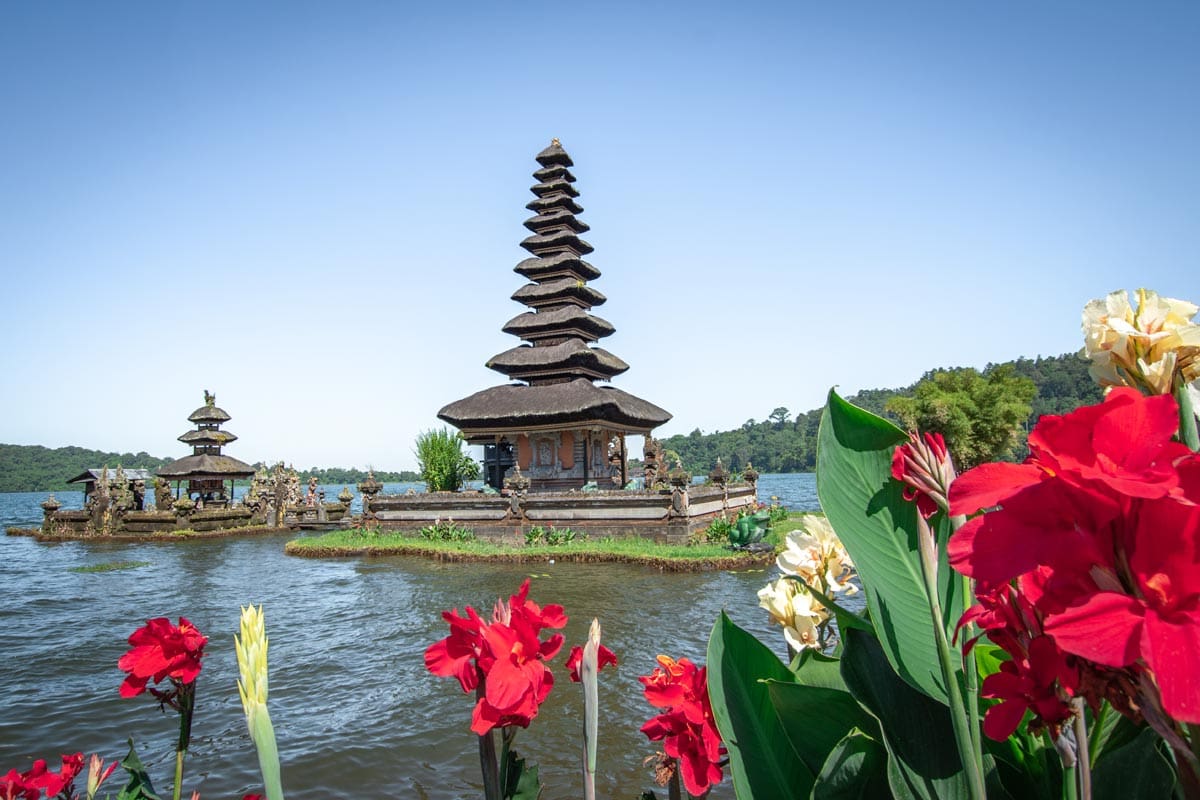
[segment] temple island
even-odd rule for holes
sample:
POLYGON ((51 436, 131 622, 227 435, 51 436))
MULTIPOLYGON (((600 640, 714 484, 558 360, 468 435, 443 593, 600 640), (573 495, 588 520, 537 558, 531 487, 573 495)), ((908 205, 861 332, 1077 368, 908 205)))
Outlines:
POLYGON ((42 505, 45 517, 37 535, 49 538, 77 538, 83 536, 143 537, 184 531, 208 533, 239 532, 251 527, 334 527, 348 523, 351 495, 347 490, 332 503, 327 503, 312 477, 307 494, 302 498, 298 474, 279 465, 273 470, 259 470, 221 451, 239 437, 220 427, 232 417, 215 403, 215 395, 205 391, 204 404, 187 417, 194 427, 177 438, 192 449, 192 453, 159 468, 154 476, 149 471, 104 467, 88 470, 68 482, 84 484, 83 510, 65 512, 52 494, 42 505), (253 478, 250 488, 240 502, 233 501, 235 481, 253 478), (154 488, 153 507, 147 503, 147 484, 154 488))
POLYGON ((592 284, 602 273, 583 258, 594 250, 581 236, 590 227, 577 218, 581 211, 570 158, 557 139, 536 156, 534 199, 525 206, 535 214, 523 224, 531 233, 520 244, 530 255, 513 269, 527 281, 511 297, 528 309, 509 320, 502 329, 522 342, 485 362, 510 380, 444 406, 437 416, 456 427, 468 443, 483 446, 484 482, 499 492, 379 495, 372 485, 363 485, 365 518, 385 528, 419 528, 447 518, 471 526, 479 537, 522 541, 524 532, 534 526, 567 527, 594 535, 639 536, 679 543, 717 517, 756 503, 754 484, 729 485, 721 471, 708 487, 694 486, 681 468, 668 473, 652 431, 672 418, 668 411, 606 383, 629 369, 627 362, 596 344, 614 333, 614 325, 590 311, 607 300, 592 284), (626 438, 644 436, 644 476, 629 475, 626 438))

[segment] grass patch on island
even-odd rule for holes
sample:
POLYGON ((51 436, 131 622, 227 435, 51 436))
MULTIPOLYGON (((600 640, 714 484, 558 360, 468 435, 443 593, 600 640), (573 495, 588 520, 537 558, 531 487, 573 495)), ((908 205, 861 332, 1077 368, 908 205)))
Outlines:
POLYGON ((424 538, 411 531, 381 531, 363 529, 359 530, 340 530, 290 541, 284 550, 290 555, 313 557, 404 555, 415 555, 450 561, 475 561, 544 562, 551 559, 564 562, 614 562, 643 564, 670 570, 737 569, 774 562, 774 553, 751 553, 734 551, 718 544, 669 545, 636 538, 589 538, 578 536, 569 542, 561 544, 509 545, 474 539, 453 541, 424 538))
POLYGON ((73 567, 68 571, 79 573, 99 573, 140 568, 141 567, 149 566, 151 562, 139 561, 115 561, 97 564, 73 567))

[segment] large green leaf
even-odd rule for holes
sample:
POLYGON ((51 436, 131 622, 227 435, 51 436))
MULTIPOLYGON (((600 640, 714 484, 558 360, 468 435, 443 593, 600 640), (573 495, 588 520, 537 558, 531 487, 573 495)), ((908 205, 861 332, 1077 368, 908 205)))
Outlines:
POLYGON ((743 800, 786 800, 798 796, 800 787, 811 787, 816 776, 796 754, 773 704, 766 681, 791 682, 795 677, 773 652, 751 635, 737 626, 722 612, 710 636, 707 653, 707 684, 716 724, 729 754, 731 775, 737 797, 743 800))
POLYGON ((878 727, 875 721, 848 692, 799 684, 768 681, 767 686, 774 706, 793 749, 814 775, 819 774, 833 748, 854 729, 872 732, 877 738, 878 727))
POLYGON ((543 792, 539 777, 539 768, 535 765, 528 765, 525 759, 518 756, 516 750, 510 750, 505 754, 506 762, 501 769, 502 795, 508 800, 538 800, 543 792))
POLYGON ((1131 741, 1103 755, 1092 772, 1093 800, 1132 800, 1170 797, 1175 783, 1174 771, 1167 759, 1165 748, 1157 734, 1149 728, 1145 728, 1131 741))
POLYGON ((794 679, 798 684, 849 692, 841 675, 840 659, 826 655, 815 649, 806 648, 801 650, 794 659, 790 667, 794 675, 794 679))
POLYGON ((127 783, 116 796, 116 800, 162 800, 155 792, 150 778, 138 756, 132 738, 129 738, 129 751, 119 764, 128 776, 127 783))
POLYGON ((811 800, 876 800, 890 795, 886 771, 887 753, 879 742, 858 730, 853 730, 836 745, 821 768, 817 781, 810 795, 811 800))
MULTIPOLYGON (((946 701, 948 696, 941 672, 918 550, 916 505, 903 499, 901 485, 889 477, 894 448, 906 440, 906 434, 891 423, 846 402, 831 390, 822 416, 818 438, 817 488, 821 506, 856 565, 866 592, 870 617, 893 668, 905 681, 936 700, 946 701)), ((939 539, 939 588, 944 626, 950 638, 963 610, 960 579, 946 564, 945 547, 950 531, 949 522, 940 514, 931 520, 939 539)))
POLYGON ((970 796, 969 784, 955 745, 954 734, 948 707, 913 689, 891 669, 880 643, 876 638, 861 631, 852 629, 846 633, 842 665, 843 676, 854 697, 878 720, 882 733, 882 741, 888 753, 888 775, 893 794, 898 798, 918 798, 929 800, 970 796))

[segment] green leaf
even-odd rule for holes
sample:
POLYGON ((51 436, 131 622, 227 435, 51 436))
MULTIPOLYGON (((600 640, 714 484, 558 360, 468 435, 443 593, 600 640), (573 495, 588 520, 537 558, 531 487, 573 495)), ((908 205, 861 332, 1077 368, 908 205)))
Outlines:
POLYGON ((814 775, 819 774, 833 748, 854 729, 869 731, 878 736, 878 727, 875 721, 848 692, 832 689, 768 681, 767 685, 772 702, 794 751, 814 775))
MULTIPOLYGON (((866 591, 870 618, 893 668, 906 682, 936 700, 947 701, 917 547, 917 512, 914 504, 903 499, 901 485, 889 476, 894 447, 906 440, 906 434, 891 423, 846 402, 831 390, 819 429, 817 485, 819 501, 833 527, 852 558, 866 591)), ((946 564, 945 548, 951 526, 941 513, 930 521, 939 538, 939 587, 944 626, 950 638, 963 610, 960 579, 946 564)))
POLYGON ((805 648, 795 657, 790 668, 799 684, 848 692, 845 682, 841 675, 840 660, 813 649, 805 648))
POLYGON ((1109 752, 1105 752, 1092 772, 1093 800, 1126 800, 1164 798, 1171 796, 1175 783, 1175 775, 1165 752, 1165 745, 1153 730, 1146 728, 1131 741, 1109 752))
POLYGON ((162 800, 154 791, 150 778, 135 750, 133 739, 129 738, 129 752, 119 764, 128 775, 128 781, 118 794, 115 800, 162 800))
POLYGON ((969 784, 955 746, 954 734, 948 708, 912 688, 891 669, 879 641, 865 632, 852 629, 846 633, 842 666, 843 676, 854 697, 878 720, 882 733, 882 741, 889 755, 888 772, 892 792, 898 798, 921 798, 927 800, 970 796, 969 784))
POLYGON ((886 774, 887 752, 879 742, 858 730, 853 730, 834 747, 822 767, 810 796, 812 800, 872 800, 889 796, 890 792, 886 774))
POLYGON ((527 765, 526 760, 518 756, 515 750, 509 750, 507 754, 507 760, 503 774, 502 796, 510 800, 536 800, 541 796, 542 788, 539 777, 539 768, 535 765, 527 765))
POLYGON ((1009 654, 1001 648, 995 645, 989 644, 980 639, 975 645, 972 650, 977 665, 978 678, 980 682, 989 675, 999 672, 1001 664, 1010 659, 1009 654))
POLYGON ((794 677, 773 652, 751 635, 737 626, 722 612, 710 636, 707 653, 707 684, 716 724, 729 754, 732 779, 737 797, 746 800, 789 800, 799 794, 807 794, 816 775, 805 766, 791 746, 783 725, 774 707, 766 681, 792 682, 794 677))

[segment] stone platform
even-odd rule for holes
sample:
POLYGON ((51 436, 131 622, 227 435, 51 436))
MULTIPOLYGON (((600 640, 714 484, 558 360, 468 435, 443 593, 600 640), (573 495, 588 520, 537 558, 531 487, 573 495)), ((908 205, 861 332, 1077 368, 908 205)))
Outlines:
POLYGON ((400 495, 379 495, 366 498, 363 524, 378 525, 383 529, 414 530, 440 522, 451 521, 472 529, 478 538, 523 544, 526 532, 535 527, 569 528, 592 537, 640 537, 661 543, 684 544, 694 532, 704 529, 718 516, 735 517, 742 509, 753 509, 757 503, 756 489, 750 484, 726 486, 692 486, 684 489, 645 491, 632 490, 511 493, 504 495, 453 492, 400 495))

